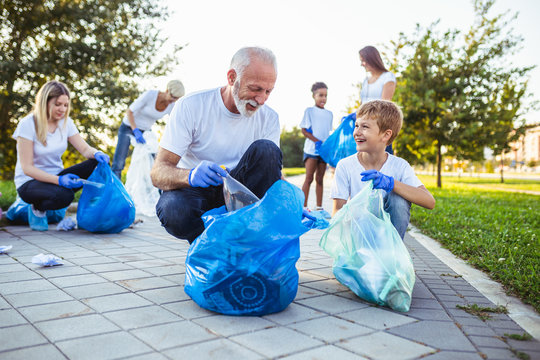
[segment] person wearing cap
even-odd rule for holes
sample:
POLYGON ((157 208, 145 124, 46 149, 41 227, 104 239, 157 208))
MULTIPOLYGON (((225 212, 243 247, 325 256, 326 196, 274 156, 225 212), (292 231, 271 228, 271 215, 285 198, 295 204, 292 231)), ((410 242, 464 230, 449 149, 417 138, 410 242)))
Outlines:
POLYGON ((227 82, 225 86, 190 94, 181 99, 175 107, 166 126, 151 173, 153 184, 163 191, 156 206, 156 213, 167 232, 180 239, 184 239, 191 243, 205 230, 201 215, 207 211, 224 205, 223 180, 227 173, 220 165, 230 170, 229 174, 248 188, 260 199, 277 180, 281 179, 282 153, 279 147, 280 129, 278 114, 265 103, 274 88, 277 77, 277 68, 275 56, 270 50, 259 47, 246 47, 236 51, 226 75, 227 82))
POLYGON ((184 95, 184 87, 181 81, 177 80, 172 80, 168 82, 166 91, 152 90, 148 90, 138 97, 128 108, 122 123, 119 128, 117 144, 113 159, 112 170, 121 180, 121 175, 128 153, 130 145, 130 136, 134 136, 138 143, 144 144, 146 142, 143 136, 144 131, 150 130, 154 123, 166 115, 170 114, 176 101, 184 95))

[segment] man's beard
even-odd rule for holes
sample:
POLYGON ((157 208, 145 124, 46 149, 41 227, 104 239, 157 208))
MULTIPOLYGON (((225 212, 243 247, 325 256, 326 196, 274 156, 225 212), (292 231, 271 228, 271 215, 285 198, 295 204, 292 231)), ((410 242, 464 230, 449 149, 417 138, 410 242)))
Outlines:
POLYGON ((240 82, 238 78, 234 83, 232 93, 235 104, 240 114, 246 117, 250 117, 254 115, 257 110, 261 107, 255 100, 243 100, 239 98, 239 94, 240 82), (248 110, 247 107, 248 103, 256 109, 253 110, 248 110))

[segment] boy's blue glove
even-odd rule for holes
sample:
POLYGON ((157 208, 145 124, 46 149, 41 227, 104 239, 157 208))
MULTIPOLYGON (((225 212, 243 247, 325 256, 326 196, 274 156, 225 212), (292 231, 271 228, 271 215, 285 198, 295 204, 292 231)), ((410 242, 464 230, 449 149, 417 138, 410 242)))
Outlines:
POLYGON ((323 142, 320 140, 316 142, 315 143, 315 150, 318 152, 323 142))
POLYGON ((133 131, 133 133, 135 137, 137 142, 143 144, 147 143, 146 142, 140 129, 136 128, 133 131))
POLYGON ((313 132, 313 131, 311 127, 309 128, 305 128, 306 132, 310 133, 311 135, 313 132))
POLYGON ((361 173, 362 177, 361 181, 366 181, 373 180, 373 189, 382 189, 387 192, 391 192, 394 187, 394 178, 390 176, 385 175, 379 171, 373 170, 368 170, 361 173))
POLYGON ((305 209, 303 209, 302 214, 302 219, 306 218, 311 220, 315 222, 317 221, 317 218, 314 216, 312 214, 311 216, 309 211, 305 209))
POLYGON ((188 179, 190 186, 195 187, 201 187, 205 188, 211 186, 217 186, 223 183, 223 177, 227 177, 227 172, 222 168, 218 165, 209 161, 204 160, 198 165, 190 171, 188 179))
POLYGON ((99 163, 108 164, 110 159, 109 156, 104 153, 100 151, 99 151, 94 154, 95 161, 96 159, 99 163))
POLYGON ((82 183, 80 180, 79 176, 78 176, 74 174, 69 173, 59 176, 59 185, 66 188, 70 189, 82 187, 82 183))

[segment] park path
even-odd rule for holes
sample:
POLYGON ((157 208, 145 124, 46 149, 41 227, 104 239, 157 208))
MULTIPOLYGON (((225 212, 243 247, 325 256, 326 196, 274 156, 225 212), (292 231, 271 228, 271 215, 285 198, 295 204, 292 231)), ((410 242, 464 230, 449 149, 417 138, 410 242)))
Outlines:
MULTIPOLYGON (((322 230, 311 230, 300 238, 301 256, 297 264, 300 282, 296 299, 283 312, 260 317, 232 317, 207 311, 197 306, 184 292, 185 260, 188 243, 168 235, 155 218, 143 218, 145 222, 116 234, 93 234, 82 230, 34 232, 27 227, 7 226, 0 230, 0 245, 13 245, 8 255, 0 255, 0 359, 138 359, 357 359, 513 359, 521 352, 533 359, 540 359, 540 344, 537 340, 521 341, 509 339, 505 334, 523 334, 524 330, 506 314, 494 314, 492 320, 484 321, 455 306, 472 304, 496 307, 490 300, 408 234, 404 239, 413 259, 417 276, 410 312, 399 313, 364 302, 333 278, 331 258, 318 245, 322 230), (51 253, 63 258, 64 266, 43 268, 31 263, 31 258, 38 253, 51 253)), ((289 180, 294 183, 302 182, 299 177, 289 180)), ((328 198, 323 205, 330 210, 328 198)))

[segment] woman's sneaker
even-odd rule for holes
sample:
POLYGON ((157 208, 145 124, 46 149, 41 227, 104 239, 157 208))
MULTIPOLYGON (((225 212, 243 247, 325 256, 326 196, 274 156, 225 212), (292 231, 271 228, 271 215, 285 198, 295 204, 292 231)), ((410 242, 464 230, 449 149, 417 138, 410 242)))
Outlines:
POLYGON ((48 229, 48 222, 46 214, 46 211, 41 211, 34 209, 33 205, 29 205, 31 206, 28 206, 28 217, 29 225, 32 230, 39 231, 47 231, 48 229))

